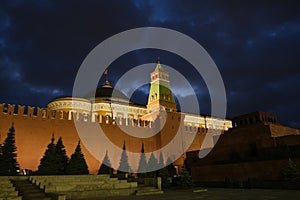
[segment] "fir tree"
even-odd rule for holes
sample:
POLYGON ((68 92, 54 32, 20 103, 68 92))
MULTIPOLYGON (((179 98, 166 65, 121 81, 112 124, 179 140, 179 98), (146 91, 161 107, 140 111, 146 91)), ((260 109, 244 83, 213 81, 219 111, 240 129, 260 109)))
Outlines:
POLYGON ((169 157, 167 160, 167 164, 168 164, 166 168, 167 168, 169 176, 171 177, 175 177, 173 176, 177 175, 177 173, 172 161, 169 157))
MULTIPOLYGON (((158 176, 162 178, 162 187, 166 188, 170 186, 169 178, 171 177, 175 177, 173 176, 176 175, 176 170, 173 164, 171 159, 169 158, 168 157, 166 164, 169 164, 165 167, 161 168, 158 172, 158 176)), ((162 154, 161 152, 160 157, 159 166, 164 166, 164 163, 162 154)))
POLYGON ((151 153, 148 163, 148 171, 149 177, 154 177, 156 176, 156 172, 159 168, 158 167, 158 162, 153 153, 151 153))
POLYGON ((125 175, 125 173, 127 173, 131 172, 131 167, 129 166, 127 153, 126 152, 126 146, 124 141, 123 150, 121 156, 120 162, 118 170, 118 174, 120 178, 126 178, 125 175))
POLYGON ((289 158, 288 164, 284 170, 283 173, 285 179, 288 180, 292 180, 298 178, 299 175, 296 168, 296 164, 289 158))
POLYGON ((139 160, 138 172, 137 170, 139 178, 143 178, 147 177, 147 173, 146 175, 147 169, 147 163, 146 156, 144 150, 144 144, 142 144, 141 152, 140 161, 139 160))
POLYGON ((169 176, 168 170, 165 166, 164 168, 161 168, 158 172, 158 176, 161 177, 162 181, 162 187, 165 188, 169 187, 170 185, 168 180, 169 176))
POLYGON ((164 159, 163 156, 162 152, 160 152, 158 165, 158 169, 161 169, 165 167, 164 159))
POLYGON ((59 170, 58 157, 56 149, 56 145, 54 143, 54 135, 52 135, 51 141, 48 145, 44 155, 40 161, 40 166, 39 164, 37 174, 42 175, 54 175, 59 174, 59 170))
POLYGON ((112 174, 113 172, 113 171, 110 160, 108 156, 108 152, 106 150, 106 153, 101 165, 100 170, 99 168, 98 174, 112 174))
POLYGON ((13 124, 12 124, 11 128, 10 128, 6 138, 1 148, 0 165, 0 175, 16 175, 19 168, 19 166, 16 159, 17 154, 16 153, 17 147, 16 149, 15 140, 15 130, 13 124))
POLYGON ((192 186, 192 179, 189 173, 189 172, 185 166, 186 165, 183 165, 181 173, 179 179, 179 186, 182 188, 191 188, 192 186))
POLYGON ((67 167, 67 174, 75 175, 88 174, 89 174, 88 167, 85 160, 84 156, 81 150, 80 141, 79 141, 73 154, 72 154, 67 167))
POLYGON ((65 147, 63 143, 62 138, 60 137, 57 142, 56 145, 56 150, 58 162, 58 174, 64 174, 66 173, 66 169, 68 162, 68 157, 66 153, 65 147))

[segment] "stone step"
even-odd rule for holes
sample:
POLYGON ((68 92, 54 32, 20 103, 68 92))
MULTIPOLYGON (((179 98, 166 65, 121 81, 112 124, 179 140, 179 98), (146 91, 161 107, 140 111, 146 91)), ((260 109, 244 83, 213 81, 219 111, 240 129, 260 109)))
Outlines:
POLYGON ((57 185, 56 183, 52 183, 51 185, 46 185, 44 191, 47 193, 70 191, 74 191, 91 190, 98 190, 117 189, 136 188, 137 188, 137 182, 129 182, 125 181, 127 182, 106 183, 102 184, 96 183, 93 182, 88 184, 84 183, 66 183, 62 185, 61 184, 57 185))
POLYGON ((2 180, 1 182, 0 180, 0 185, 2 185, 11 184, 10 180, 2 180))
POLYGON ((21 200, 52 200, 51 197, 28 197, 30 198, 26 197, 28 198, 24 198, 21 200))
POLYGON ((39 190, 36 186, 30 185, 15 185, 15 187, 16 187, 23 190, 35 190, 39 191, 39 190))
POLYGON ((54 182, 75 181, 93 181, 100 180, 105 181, 110 179, 110 176, 108 175, 53 175, 49 176, 33 176, 29 177, 30 182, 40 184, 38 183, 49 182, 49 181, 51 182, 56 181, 54 182))
POLYGON ((0 193, 6 191, 6 192, 11 191, 15 191, 15 188, 12 186, 8 186, 6 187, 0 187, 0 193))
POLYGON ((0 200, 22 200, 22 197, 20 196, 16 197, 6 197, 4 198, 0 197, 0 200))
POLYGON ((10 182, 10 179, 7 177, 0 177, 0 184, 3 183, 10 182))
POLYGON ((143 188, 138 188, 137 192, 136 193, 137 196, 150 195, 162 194, 164 193, 163 191, 158 189, 154 187, 141 187, 143 188))
POLYGON ((14 197, 18 196, 18 191, 1 191, 0 196, 1 198, 8 197, 14 197))
POLYGON ((18 190, 20 195, 21 195, 23 200, 51 200, 51 198, 46 196, 46 194, 36 186, 32 184, 29 180, 14 180, 13 182, 16 189, 17 190, 18 190))

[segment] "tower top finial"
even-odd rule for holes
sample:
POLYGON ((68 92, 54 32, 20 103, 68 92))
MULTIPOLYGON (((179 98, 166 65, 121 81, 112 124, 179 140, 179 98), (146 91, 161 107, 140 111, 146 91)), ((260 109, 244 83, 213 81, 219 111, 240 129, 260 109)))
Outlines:
POLYGON ((105 69, 104 74, 105 76, 106 74, 106 81, 108 81, 108 69, 105 69))
POLYGON ((104 74, 106 79, 102 86, 102 88, 112 88, 112 86, 109 81, 108 78, 108 69, 106 69, 103 74, 104 74))
POLYGON ((164 71, 161 65, 160 61, 160 57, 159 56, 157 60, 157 64, 155 70, 156 72, 156 70, 163 71, 164 71))

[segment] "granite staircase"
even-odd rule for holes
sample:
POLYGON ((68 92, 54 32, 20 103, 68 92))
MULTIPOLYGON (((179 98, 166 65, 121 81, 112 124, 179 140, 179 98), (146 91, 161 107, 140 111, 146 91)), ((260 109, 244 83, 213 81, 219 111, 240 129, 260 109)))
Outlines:
POLYGON ((20 196, 19 195, 15 188, 11 182, 10 178, 7 176, 0 176, 0 200, 22 200, 22 197, 20 196))
POLYGON ((12 181, 14 186, 19 193, 22 197, 22 200, 51 200, 51 197, 49 197, 39 188, 35 185, 31 183, 28 179, 16 179, 12 181))

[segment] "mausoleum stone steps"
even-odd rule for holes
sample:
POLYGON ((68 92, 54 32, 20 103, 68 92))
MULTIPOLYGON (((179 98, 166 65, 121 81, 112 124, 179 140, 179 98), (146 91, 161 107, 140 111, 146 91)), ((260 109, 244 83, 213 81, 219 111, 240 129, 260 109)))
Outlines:
POLYGON ((21 195, 23 200, 51 200, 51 197, 46 196, 46 194, 36 186, 31 183, 28 179, 16 179, 12 181, 16 189, 18 190, 20 195, 21 195))
POLYGON ((134 195, 136 192, 138 187, 137 182, 127 182, 127 180, 119 180, 116 178, 112 178, 108 175, 63 175, 61 176, 32 176, 28 179, 41 189, 43 189, 46 194, 61 194, 66 196, 66 199, 90 199, 103 197, 116 196, 123 196, 134 195))
POLYGON ((6 176, 2 176, 1 178, 0 176, 0 200, 22 200, 22 197, 19 196, 18 191, 16 191, 13 185, 10 180, 10 177, 6 176))

